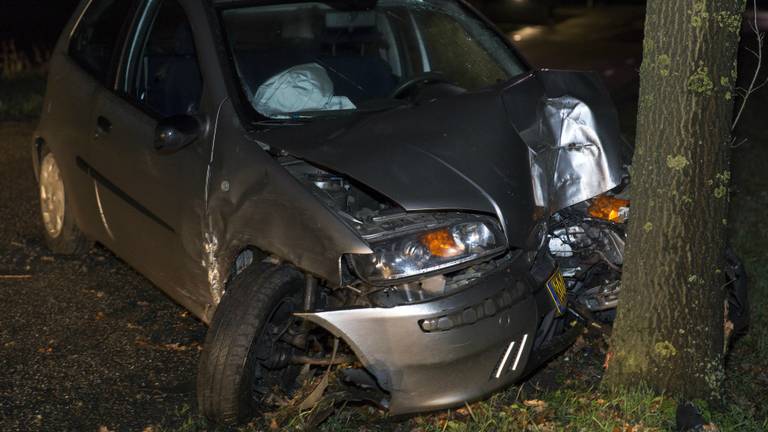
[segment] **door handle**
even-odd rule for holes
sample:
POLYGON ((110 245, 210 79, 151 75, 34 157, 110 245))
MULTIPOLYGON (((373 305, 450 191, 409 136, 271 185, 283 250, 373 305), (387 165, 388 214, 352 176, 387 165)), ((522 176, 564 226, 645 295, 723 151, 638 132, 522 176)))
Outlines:
POLYGON ((97 119, 96 134, 97 136, 109 134, 112 127, 112 123, 106 118, 100 115, 97 119))

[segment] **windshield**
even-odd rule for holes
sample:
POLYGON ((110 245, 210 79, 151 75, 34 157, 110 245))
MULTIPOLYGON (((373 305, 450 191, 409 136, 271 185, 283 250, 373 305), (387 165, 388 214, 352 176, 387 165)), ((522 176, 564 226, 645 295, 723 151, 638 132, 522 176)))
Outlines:
POLYGON ((328 1, 233 7, 222 11, 221 16, 237 74, 248 101, 260 115, 271 118, 290 118, 302 113, 321 113, 325 111, 351 111, 384 104, 405 92, 402 86, 410 81, 422 85, 432 82, 447 82, 467 90, 481 89, 524 72, 524 67, 501 38, 482 21, 468 13, 457 3, 437 0, 382 0, 368 3, 370 7, 350 10, 352 2, 328 1))

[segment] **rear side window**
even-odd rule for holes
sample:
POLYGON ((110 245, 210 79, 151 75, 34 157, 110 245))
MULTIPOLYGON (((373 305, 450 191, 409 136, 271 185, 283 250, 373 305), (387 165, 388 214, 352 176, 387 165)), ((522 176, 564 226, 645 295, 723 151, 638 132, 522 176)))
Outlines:
POLYGON ((77 27, 70 42, 69 53, 72 58, 101 82, 107 82, 113 58, 118 48, 121 34, 129 16, 132 15, 136 2, 131 0, 93 0, 88 6, 77 27))

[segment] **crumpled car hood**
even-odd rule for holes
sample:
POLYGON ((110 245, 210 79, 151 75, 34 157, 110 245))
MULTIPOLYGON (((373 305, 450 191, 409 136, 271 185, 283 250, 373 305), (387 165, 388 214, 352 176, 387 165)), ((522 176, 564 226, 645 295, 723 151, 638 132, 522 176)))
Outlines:
POLYGON ((500 219, 510 245, 518 247, 531 246, 536 237, 534 230, 539 222, 555 211, 607 191, 619 184, 621 176, 620 138, 615 111, 606 90, 596 75, 578 72, 541 71, 483 91, 443 97, 428 102, 377 113, 318 120, 302 126, 277 128, 259 134, 258 139, 271 146, 330 170, 346 175, 386 196, 407 211, 452 210, 489 213, 500 219))

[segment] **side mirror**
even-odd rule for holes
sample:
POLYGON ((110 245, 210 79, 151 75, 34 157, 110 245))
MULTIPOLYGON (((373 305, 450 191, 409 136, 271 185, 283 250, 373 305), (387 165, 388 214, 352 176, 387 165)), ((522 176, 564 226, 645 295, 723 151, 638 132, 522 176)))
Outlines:
POLYGON ((176 115, 160 120, 155 131, 154 144, 154 148, 158 153, 165 154, 170 154, 180 150, 191 144, 202 135, 205 129, 205 125, 199 118, 189 115, 176 115))

